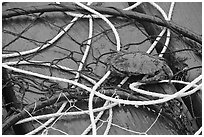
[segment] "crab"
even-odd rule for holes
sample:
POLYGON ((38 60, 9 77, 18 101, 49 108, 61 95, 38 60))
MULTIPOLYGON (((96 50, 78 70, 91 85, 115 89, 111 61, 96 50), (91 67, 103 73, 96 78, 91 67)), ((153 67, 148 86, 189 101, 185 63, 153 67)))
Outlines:
POLYGON ((122 77, 127 76, 132 76, 132 75, 136 76, 140 75, 144 75, 144 77, 138 82, 145 83, 154 83, 167 78, 171 79, 173 77, 173 73, 172 71, 165 61, 164 58, 158 57, 153 56, 144 52, 138 51, 136 52, 118 52, 114 53, 108 58, 109 62, 109 67, 112 73, 118 75, 122 77))

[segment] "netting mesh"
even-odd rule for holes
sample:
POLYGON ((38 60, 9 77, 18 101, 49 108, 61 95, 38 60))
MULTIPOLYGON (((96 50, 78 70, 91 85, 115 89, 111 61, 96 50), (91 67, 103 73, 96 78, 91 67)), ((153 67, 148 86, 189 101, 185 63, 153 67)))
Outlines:
MULTIPOLYGON (((4 16, 2 32, 2 47, 3 69, 7 69, 3 74, 7 75, 8 79, 3 79, 2 90, 9 86, 15 93, 16 101, 6 102, 3 107, 9 107, 14 114, 14 116, 7 115, 3 124, 3 131, 6 131, 9 127, 28 122, 33 125, 33 129, 26 134, 194 134, 198 128, 195 121, 201 117, 195 117, 193 107, 187 108, 180 97, 188 96, 197 91, 201 90, 201 84, 195 84, 201 80, 201 76, 197 76, 193 82, 183 82, 188 71, 182 63, 185 59, 177 59, 177 63, 180 68, 174 71, 174 74, 180 73, 174 76, 173 83, 181 83, 186 86, 182 89, 175 92, 163 83, 169 83, 169 78, 159 84, 146 86, 144 83, 138 87, 137 81, 142 79, 145 74, 133 76, 124 77, 113 72, 113 69, 109 63, 111 54, 119 52, 146 52, 156 56, 162 57, 164 53, 171 54, 177 51, 167 50, 168 42, 164 44, 158 40, 162 37, 166 39, 170 38, 170 34, 161 34, 153 36, 148 34, 142 25, 116 9, 111 8, 123 16, 127 16, 128 18, 117 17, 109 15, 104 16, 92 9, 93 11, 89 10, 85 5, 77 3, 78 7, 72 3, 65 4, 61 3, 60 5, 55 4, 49 5, 51 9, 73 5, 78 8, 77 12, 33 12, 23 8, 12 8, 4 12, 12 12, 17 15, 11 18, 7 18, 4 16), (163 48, 160 55, 154 47, 157 43, 161 44, 163 48), (90 11, 88 12, 83 10, 85 9, 90 11), (26 15, 19 16, 22 13, 26 15), (192 110, 191 114, 188 109, 192 110)), ((152 70, 153 75, 157 75, 159 72, 152 70)), ((164 28, 163 32, 171 30, 164 28)), ((196 69, 201 67, 193 66, 196 69)), ((177 39, 180 36, 175 35, 177 39)))

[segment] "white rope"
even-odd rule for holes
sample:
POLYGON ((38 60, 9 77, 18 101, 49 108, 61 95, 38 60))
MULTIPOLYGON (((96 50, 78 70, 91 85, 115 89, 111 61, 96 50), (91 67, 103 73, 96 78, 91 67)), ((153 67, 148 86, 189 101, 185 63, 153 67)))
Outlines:
MULTIPOLYGON (((158 42, 164 34, 166 31, 166 27, 163 28, 163 29, 157 37, 156 39, 147 51, 146 53, 148 53, 148 54, 152 52, 153 48, 154 49, 158 42)), ((166 14, 162 8, 160 6, 153 2, 151 2, 149 3, 153 6, 161 13, 165 20, 167 20, 168 19, 166 14)))
MULTIPOLYGON (((159 53, 159 57, 161 57, 165 54, 162 53, 165 53, 168 47, 170 40, 170 30, 168 27, 167 32, 167 34, 165 44, 163 45, 165 45, 162 50, 161 53, 160 55, 159 53)), ((170 6, 170 8, 168 16, 167 21, 170 21, 173 13, 173 9, 175 4, 175 2, 172 2, 170 6)))
POLYGON ((193 135, 200 135, 202 131, 202 125, 197 132, 196 130, 196 133, 193 135))
MULTIPOLYGON (((91 18, 89 18, 89 31, 88 40, 86 45, 87 45, 83 56, 78 68, 77 75, 76 73, 75 79, 78 80, 80 72, 79 74, 79 71, 81 71, 83 67, 83 65, 85 62, 87 58, 89 52, 92 39, 91 40, 93 33, 93 19, 91 18)), ((91 2, 87 4, 88 5, 92 4, 91 3, 91 2)))
POLYGON ((49 41, 45 44, 41 46, 27 51, 23 51, 18 53, 2 54, 2 58, 6 58, 15 57, 26 55, 31 54, 35 52, 40 51, 44 49, 49 47, 50 46, 55 42, 69 30, 74 23, 76 21, 77 21, 78 18, 76 17, 63 29, 65 30, 60 30, 62 31, 58 33, 53 39, 49 41))
MULTIPOLYGON (((40 66, 44 66, 48 67, 57 68, 55 69, 60 68, 62 70, 67 71, 74 74, 76 74, 78 73, 74 70, 68 67, 63 66, 59 65, 54 65, 50 63, 44 63, 43 61, 31 60, 29 62, 25 61, 20 61, 6 62, 1 64, 12 65, 35 65, 35 63, 39 64, 40 66)), ((91 78, 86 76, 86 75, 81 74, 81 76, 93 84, 96 84, 96 81, 92 79, 91 78)))
POLYGON ((98 82, 95 84, 90 92, 89 99, 89 107, 88 105, 89 109, 89 114, 91 119, 92 127, 93 135, 96 135, 96 126, 94 118, 93 109, 93 98, 96 92, 96 90, 102 83, 103 82, 104 82, 106 78, 110 75, 111 72, 109 71, 103 76, 104 77, 100 79, 99 82, 98 82))
MULTIPOLYGON (((27 118, 21 120, 16 123, 17 124, 25 123, 31 121, 39 119, 43 120, 44 119, 49 119, 47 118, 62 116, 60 115, 67 116, 80 115, 89 114, 89 110, 85 110, 83 111, 67 112, 58 113, 54 113, 42 115, 34 116, 27 118)), ((93 112, 101 112, 105 110, 113 107, 119 104, 117 103, 112 103, 106 106, 101 107, 93 109, 93 112)))
POLYGON ((114 34, 116 39, 117 49, 119 51, 121 46, 120 45, 120 40, 119 35, 116 29, 115 28, 115 27, 105 16, 94 10, 83 4, 79 2, 75 2, 77 5, 87 10, 92 13, 97 15, 107 23, 111 28, 114 34))
MULTIPOLYGON (((99 112, 96 118, 95 118, 95 123, 97 123, 98 120, 100 119, 103 114, 105 109, 99 112)), ((91 129, 92 128, 92 124, 90 126, 86 128, 81 135, 86 135, 91 129)), ((103 107, 107 107, 109 103, 109 101, 106 101, 103 106, 103 107)), ((96 109, 93 109, 93 112, 97 112, 95 111, 96 109)), ((110 110, 112 107, 110 107, 110 110)), ((89 111, 86 112, 89 113, 89 111)), ((116 104, 117 105, 117 104, 116 104)), ((98 109, 98 108, 97 108, 98 109)))
POLYGON ((109 110, 109 114, 107 126, 105 130, 103 135, 108 135, 108 133, 110 130, 113 118, 113 111, 111 107, 109 110))
MULTIPOLYGON (((80 64, 77 72, 72 72, 76 74, 76 81, 56 77, 52 77, 43 75, 36 73, 15 68, 8 65, 13 65, 18 62, 7 62, 2 64, 3 67, 18 72, 42 78, 49 79, 55 81, 61 81, 69 83, 84 89, 90 92, 89 99, 89 103, 88 110, 86 111, 71 112, 61 113, 61 106, 57 113, 38 116, 33 116, 29 118, 22 120, 17 123, 18 124, 38 119, 45 119, 53 117, 38 128, 27 134, 33 134, 37 131, 41 129, 55 117, 65 115, 71 115, 90 114, 91 125, 82 133, 84 134, 88 132, 92 127, 93 135, 96 135, 96 123, 103 113, 104 109, 109 109, 109 120, 104 134, 108 134, 111 126, 112 120, 112 108, 118 104, 137 105, 135 106, 144 105, 156 104, 165 102, 174 98, 183 97, 194 93, 202 88, 202 84, 198 85, 196 83, 202 79, 202 74, 193 81, 189 82, 177 81, 178 83, 187 84, 184 88, 177 92, 171 95, 151 92, 135 88, 138 83, 133 83, 129 85, 132 90, 139 93, 152 96, 161 98, 161 99, 146 101, 132 101, 109 97, 96 91, 99 86, 107 79, 111 72, 109 71, 96 83, 95 81, 89 78, 94 85, 92 88, 87 87, 87 86, 77 82, 79 77, 79 71, 81 71, 84 63, 88 55, 90 47, 92 34, 93 30, 93 22, 92 18, 100 18, 104 20, 111 28, 115 36, 117 45, 117 49, 119 52, 121 47, 120 42, 120 38, 118 33, 114 26, 107 18, 113 15, 103 15, 98 12, 79 2, 74 2, 79 6, 85 9, 94 14, 95 15, 88 15, 78 14, 70 12, 65 12, 68 14, 75 17, 70 24, 66 26, 64 30, 62 31, 50 41, 42 46, 31 50, 25 51, 19 53, 3 54, 2 57, 5 58, 14 57, 23 55, 27 55, 41 50, 50 46, 66 32, 74 23, 78 18, 78 17, 89 18, 89 34, 86 48, 80 64), (107 100, 103 107, 99 108, 93 109, 93 99, 94 95, 107 100), (94 120, 94 112, 99 112, 97 111, 101 111, 98 116, 94 120), (111 102, 109 101, 116 102, 106 106, 105 104, 111 102), (193 87, 195 87, 191 90, 188 90, 193 87)), ((162 50, 159 56, 162 57, 165 52, 170 41, 170 29, 164 27, 153 43, 147 51, 147 53, 151 53, 151 52, 164 34, 167 30, 167 37, 165 43, 165 45, 162 50)), ((170 7, 168 17, 161 7, 155 3, 150 2, 151 5, 158 9, 166 21, 171 20, 172 15, 175 2, 172 2, 170 7)), ((131 6, 122 10, 132 10, 143 2, 138 2, 131 6)), ((59 65, 55 66, 45 62, 44 66, 58 67, 70 70, 72 74, 71 69, 59 65)), ((127 77, 122 81, 120 87, 129 78, 127 77)), ((30 64, 26 61, 22 61, 18 64, 30 64)), ((169 82, 164 80, 160 82, 169 82)), ((172 82, 177 82, 173 80, 172 80, 172 82)), ((88 79, 85 75, 84 77, 88 79)), ((201 131, 199 128, 199 133, 201 131)), ((91 3, 86 4, 90 5, 91 3)))
MULTIPOLYGON (((170 94, 165 94, 153 92, 142 90, 135 87, 136 86, 138 85, 136 82, 129 85, 129 87, 130 89, 138 93, 150 96, 162 98, 169 97, 172 95, 170 94)), ((199 85, 194 88, 194 90, 191 90, 188 92, 183 93, 177 96, 178 97, 182 97, 193 94, 195 92, 200 89, 201 89, 202 85, 202 84, 199 85)))
MULTIPOLYGON (((163 103, 174 98, 188 90, 189 88, 193 87, 193 85, 200 81, 202 79, 202 75, 200 75, 200 76, 193 80, 190 84, 186 86, 178 92, 168 97, 160 99, 148 101, 132 101, 120 99, 116 99, 105 95, 98 92, 95 92, 95 95, 106 100, 107 100, 118 103, 122 104, 131 105, 150 105, 154 104, 163 103)), ((58 81, 67 82, 71 84, 73 84, 90 92, 92 91, 92 89, 82 84, 71 80, 55 77, 46 76, 41 74, 36 73, 23 70, 16 68, 3 64, 2 63, 2 67, 6 68, 7 69, 22 73, 29 75, 30 75, 46 79, 49 79, 54 81, 58 81)))

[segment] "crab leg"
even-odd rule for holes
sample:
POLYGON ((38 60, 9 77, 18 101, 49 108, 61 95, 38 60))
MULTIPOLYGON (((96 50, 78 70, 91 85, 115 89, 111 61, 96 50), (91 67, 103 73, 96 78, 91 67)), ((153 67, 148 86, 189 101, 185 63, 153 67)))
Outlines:
POLYGON ((152 77, 148 78, 149 75, 145 75, 140 82, 145 83, 153 83, 157 82, 162 79, 165 79, 165 75, 166 76, 164 71, 160 71, 160 72, 152 77))

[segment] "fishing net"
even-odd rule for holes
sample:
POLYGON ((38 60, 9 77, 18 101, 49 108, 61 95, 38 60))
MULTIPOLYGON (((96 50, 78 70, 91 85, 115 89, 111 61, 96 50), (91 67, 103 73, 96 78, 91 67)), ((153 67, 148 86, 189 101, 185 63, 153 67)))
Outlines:
MULTIPOLYGON (((3 3, 2 42, 2 72, 3 78, 2 82, 3 98, 3 134, 12 134, 12 129, 18 134, 130 134, 199 134, 201 116, 198 109, 201 110, 201 98, 200 94, 201 88, 201 37, 171 22, 171 18, 174 6, 171 2, 168 16, 156 3, 139 3, 133 4, 129 3, 129 7, 124 9, 120 8, 121 4, 102 3, 98 2, 96 3, 19 3, 3 3), (117 54, 119 52, 146 52, 144 58, 132 61, 139 63, 144 69, 137 68, 136 75, 130 75, 129 71, 118 72, 120 69, 115 72, 115 68, 110 63, 113 54, 117 54), (145 66, 146 62, 153 56, 164 61, 171 67, 174 75, 171 79, 166 73, 159 75, 161 71, 165 71, 161 66, 156 72, 153 66, 145 66), (157 75, 163 79, 150 84, 139 83, 146 71, 150 71, 150 75, 157 75), (145 6, 149 6, 157 12, 158 16, 141 13, 145 6), (195 58, 194 64, 183 55, 189 54, 195 58), (134 12, 135 8, 140 12, 134 12), (200 106, 196 109, 195 104, 200 106), (192 101, 196 98, 198 102, 192 101), (119 74, 124 72, 124 76, 119 74), (183 47, 178 45, 182 43, 183 47)), ((152 62, 148 64, 156 65, 152 62)))

